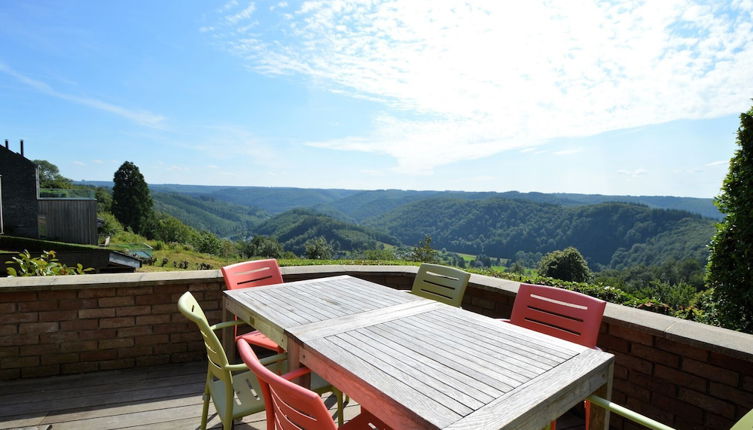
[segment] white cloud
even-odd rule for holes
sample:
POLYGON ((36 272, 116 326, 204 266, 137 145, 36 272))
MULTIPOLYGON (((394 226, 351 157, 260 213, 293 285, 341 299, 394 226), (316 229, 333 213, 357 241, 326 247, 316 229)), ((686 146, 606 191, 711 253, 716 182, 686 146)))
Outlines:
POLYGON ((86 166, 86 163, 85 163, 81 161, 75 160, 77 161, 73 161, 73 165, 74 164, 78 166, 86 166))
POLYGON ((239 37, 239 26, 245 31, 254 6, 239 5, 225 12, 217 31, 227 43, 227 49, 247 60, 252 70, 269 75, 300 75, 334 92, 384 103, 386 112, 376 119, 371 134, 311 143, 316 146, 390 154, 396 158, 401 169, 425 173, 439 165, 537 144, 554 137, 582 136, 681 119, 710 118, 746 110, 753 87, 753 14, 749 1, 704 4, 691 0, 637 1, 626 3, 529 1, 514 4, 493 0, 462 4, 450 1, 419 2, 408 0, 363 1, 306 1, 293 13, 273 14, 239 37))
POLYGON ((96 99, 68 94, 59 92, 46 83, 28 77, 16 71, 4 64, 0 63, 0 72, 4 73, 13 77, 22 83, 36 90, 41 93, 99 110, 105 111, 122 117, 147 127, 158 128, 162 127, 165 119, 164 117, 147 111, 139 110, 132 110, 96 99))
POLYGON ((635 178, 646 175, 647 174, 647 170, 642 168, 638 168, 638 169, 631 170, 621 169, 617 171, 618 174, 626 176, 633 178, 635 178))
POLYGON ((566 149, 558 151, 553 152, 554 155, 562 156, 563 155, 570 155, 582 152, 583 148, 568 148, 570 149, 566 149))
POLYGON ((717 160, 719 161, 715 161, 705 164, 706 168, 707 167, 725 166, 730 162, 727 160, 717 160))

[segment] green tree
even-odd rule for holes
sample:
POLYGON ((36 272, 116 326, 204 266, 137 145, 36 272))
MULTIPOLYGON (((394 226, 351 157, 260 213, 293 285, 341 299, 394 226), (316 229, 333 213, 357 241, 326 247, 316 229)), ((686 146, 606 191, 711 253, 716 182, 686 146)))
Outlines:
POLYGON ((72 188, 72 180, 61 175, 57 166, 45 160, 33 160, 33 163, 36 164, 38 170, 39 184, 40 188, 57 188, 68 189, 72 188))
POLYGON ((412 261, 428 263, 433 263, 437 262, 437 251, 431 247, 432 239, 430 235, 425 235, 424 237, 417 245, 412 251, 409 258, 412 261))
POLYGON ((261 235, 258 235, 249 241, 240 242, 240 252, 243 257, 258 257, 281 258, 284 252, 283 247, 275 238, 261 235))
POLYGON ((591 273, 586 261, 578 250, 573 247, 569 247, 564 250, 554 251, 544 256, 540 261, 538 270, 540 275, 565 281, 582 282, 588 281, 591 277, 591 273))
POLYGON ((195 236, 193 245, 197 251, 204 253, 212 254, 216 255, 220 255, 223 250, 223 243, 218 237, 211 233, 206 231, 201 231, 195 236))
POLYGON ((305 254, 308 259, 328 259, 332 258, 333 253, 334 249, 333 245, 328 242, 323 236, 316 237, 318 238, 308 240, 305 244, 305 254))
POLYGON ((142 233, 148 220, 152 213, 152 209, 153 203, 150 192, 143 176, 136 165, 126 160, 114 174, 114 182, 112 200, 112 212, 125 228, 130 228, 136 233, 142 233))
POLYGON ((110 212, 97 212, 98 226, 98 234, 106 236, 114 236, 119 233, 123 231, 123 227, 117 220, 110 212))
POLYGON ((724 180, 721 193, 715 200, 716 206, 725 216, 722 222, 717 225, 717 231, 710 244, 710 254, 707 269, 707 285, 714 289, 713 297, 716 302, 719 319, 724 326, 753 333, 753 107, 748 112, 740 114, 740 125, 738 129, 736 142, 739 147, 730 161, 728 174, 724 180))

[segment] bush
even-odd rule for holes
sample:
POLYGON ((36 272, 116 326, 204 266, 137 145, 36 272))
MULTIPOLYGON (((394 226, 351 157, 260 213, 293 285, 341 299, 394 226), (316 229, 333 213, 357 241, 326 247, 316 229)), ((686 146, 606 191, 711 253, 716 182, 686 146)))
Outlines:
POLYGON ((69 267, 64 264, 59 263, 55 256, 55 251, 45 251, 37 258, 33 258, 27 249, 23 252, 18 254, 18 257, 12 257, 12 261, 6 261, 5 265, 14 265, 18 267, 7 267, 6 269, 8 276, 13 277, 42 276, 69 275, 75 275, 82 274, 95 270, 92 268, 84 268, 80 263, 73 267, 69 267))
POLYGON ((579 251, 573 247, 569 247, 561 251, 554 251, 544 256, 539 263, 539 273, 543 276, 559 279, 564 281, 585 282, 591 278, 591 272, 585 260, 579 251))
POLYGON ((120 223, 115 217, 115 216, 108 212, 101 212, 97 213, 97 219, 102 221, 101 225, 98 225, 98 234, 105 236, 113 236, 124 231, 123 227, 120 223))

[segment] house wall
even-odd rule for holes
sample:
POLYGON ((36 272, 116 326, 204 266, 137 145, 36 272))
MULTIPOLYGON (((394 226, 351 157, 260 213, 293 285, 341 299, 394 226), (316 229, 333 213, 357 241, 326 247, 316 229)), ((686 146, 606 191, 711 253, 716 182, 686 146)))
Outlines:
MULTIPOLYGON (((222 319, 221 296, 224 285, 219 271, 195 271, 0 279, 0 380, 58 375, 190 361, 206 359, 199 331, 178 312, 176 302, 183 292, 190 291, 196 296, 212 323, 222 319)), ((753 336, 608 303, 598 344, 602 349, 615 355, 613 400, 668 425, 681 429, 726 429, 753 407, 753 336)), ((417 267, 405 266, 307 266, 282 268, 285 282, 328 276, 347 274, 400 289, 410 289, 417 267)), ((494 317, 509 317, 519 283, 478 275, 472 275, 462 308, 494 317)), ((612 427, 618 429, 639 428, 612 415, 612 427)))
POLYGON ((3 229, 4 233, 26 237, 38 238, 38 230, 37 175, 36 166, 28 159, 0 145, 0 171, 2 186, 1 190, 2 196, 2 209, 3 229))
POLYGON ((96 245, 98 241, 96 216, 97 202, 93 199, 63 199, 45 198, 39 200, 39 215, 45 217, 46 231, 40 233, 43 239, 72 243, 96 245))

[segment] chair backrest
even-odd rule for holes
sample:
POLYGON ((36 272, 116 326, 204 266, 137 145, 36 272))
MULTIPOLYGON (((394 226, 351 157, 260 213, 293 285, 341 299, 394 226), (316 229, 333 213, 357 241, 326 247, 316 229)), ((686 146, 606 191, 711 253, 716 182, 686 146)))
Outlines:
POLYGON ((226 354, 219 339, 209 325, 205 315, 199 304, 190 292, 186 292, 179 298, 178 305, 179 311, 187 318, 197 325, 203 337, 209 362, 210 368, 215 376, 222 379, 227 377, 225 368, 229 363, 226 354))
POLYGON ((462 270, 440 265, 424 263, 420 266, 416 276, 411 290, 413 294, 454 306, 460 306, 470 277, 470 274, 462 270))
POLYGON ((513 306, 510 323, 592 348, 596 346, 601 322, 606 302, 577 292, 546 286, 526 284, 521 284, 513 306))
POLYGON ((225 283, 228 290, 243 288, 276 284, 283 283, 281 272, 276 259, 265 259, 238 263, 227 266, 221 268, 225 283))
POLYGON ((335 430, 336 426, 327 408, 319 395, 303 387, 291 382, 272 372, 261 364, 249 344, 240 338, 236 343, 239 354, 243 361, 257 377, 260 383, 265 405, 268 430, 335 430))
POLYGON ((745 415, 735 424, 731 428, 730 430, 748 430, 753 429, 753 409, 745 415))

